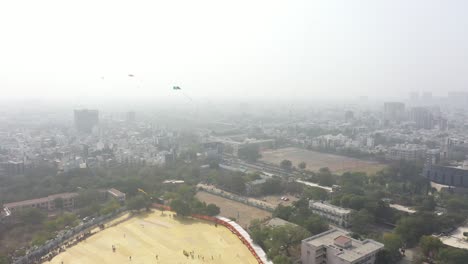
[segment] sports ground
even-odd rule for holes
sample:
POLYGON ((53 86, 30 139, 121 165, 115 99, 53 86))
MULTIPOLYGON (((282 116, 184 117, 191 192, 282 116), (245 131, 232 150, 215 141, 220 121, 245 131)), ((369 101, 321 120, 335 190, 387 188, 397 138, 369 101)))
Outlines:
POLYGON ((280 165, 281 161, 287 159, 291 161, 295 167, 301 162, 306 162, 307 169, 313 171, 318 171, 320 168, 327 167, 334 173, 341 174, 348 171, 351 172, 364 172, 370 175, 374 174, 378 171, 383 169, 386 166, 377 162, 364 160, 320 152, 313 151, 292 147, 263 151, 261 160, 267 163, 278 165, 280 165))
POLYGON ((199 220, 174 218, 173 213, 165 211, 163 216, 160 211, 156 210, 147 214, 133 217, 114 226, 109 227, 97 233, 53 258, 50 263, 65 264, 74 263, 78 264, 127 263, 225 263, 229 264, 242 263, 257 263, 256 259, 239 239, 226 228, 220 225, 216 226, 211 223, 199 220), (193 257, 184 255, 183 250, 187 252, 193 252, 193 257), (117 250, 112 250, 113 244, 117 250))

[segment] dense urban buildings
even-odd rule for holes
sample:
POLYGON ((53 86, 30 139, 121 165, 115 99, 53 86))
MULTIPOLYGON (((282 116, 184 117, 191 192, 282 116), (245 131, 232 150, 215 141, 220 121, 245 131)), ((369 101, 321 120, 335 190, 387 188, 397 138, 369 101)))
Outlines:
POLYGON ((397 123, 401 122, 404 119, 405 115, 405 104, 400 102, 385 102, 384 105, 384 124, 397 123))
POLYGON ((83 109, 79 110, 75 110, 74 113, 74 120, 77 131, 85 133, 90 133, 94 127, 98 125, 99 121, 99 111, 97 110, 83 109))

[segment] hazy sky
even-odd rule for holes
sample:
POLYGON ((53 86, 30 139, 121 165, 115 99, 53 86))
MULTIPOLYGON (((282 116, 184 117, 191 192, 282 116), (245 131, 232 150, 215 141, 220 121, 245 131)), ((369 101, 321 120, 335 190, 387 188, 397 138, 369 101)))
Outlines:
POLYGON ((224 1, 220 0, 120 1, 13 0, 0 2, 0 97, 68 97, 80 100, 98 96, 131 98, 136 97, 162 99, 178 96, 171 87, 178 84, 190 97, 222 96, 255 98, 261 96, 315 98, 328 97, 400 95, 405 96, 411 91, 431 91, 435 94, 443 94, 449 90, 467 90, 468 78, 468 2, 463 0, 376 0, 358 1, 312 0, 300 1, 246 0, 224 1))

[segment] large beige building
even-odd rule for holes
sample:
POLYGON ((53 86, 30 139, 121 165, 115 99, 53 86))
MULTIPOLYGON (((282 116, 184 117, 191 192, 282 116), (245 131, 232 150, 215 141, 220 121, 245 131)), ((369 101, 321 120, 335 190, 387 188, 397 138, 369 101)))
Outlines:
POLYGON ((346 231, 337 229, 332 229, 322 233, 303 240, 301 246, 301 260, 303 264, 374 264, 375 262, 377 253, 384 247, 384 245, 373 240, 367 239, 362 241, 350 238, 348 233, 346 231))

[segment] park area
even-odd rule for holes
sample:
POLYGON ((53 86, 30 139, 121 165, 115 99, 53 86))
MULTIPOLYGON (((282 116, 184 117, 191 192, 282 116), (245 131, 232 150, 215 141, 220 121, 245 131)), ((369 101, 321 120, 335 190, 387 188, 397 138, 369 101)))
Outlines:
POLYGON ((270 212, 251 206, 235 201, 202 191, 200 191, 195 195, 199 200, 204 202, 208 204, 213 203, 217 205, 220 209, 220 215, 229 218, 235 218, 235 221, 240 225, 245 228, 249 226, 252 220, 257 219, 263 220, 264 219, 269 218, 273 215, 270 212))
POLYGON ((317 152, 293 147, 263 151, 261 161, 279 166, 282 160, 290 160, 296 168, 300 162, 305 162, 308 170, 314 171, 318 171, 320 168, 327 167, 334 173, 341 174, 345 172, 364 172, 370 175, 374 174, 385 167, 385 165, 377 162, 363 160, 331 154, 317 152))
POLYGON ((172 212, 165 211, 162 215, 161 211, 156 210, 151 212, 136 216, 126 220, 120 221, 101 231, 54 257, 51 261, 44 263, 68 264, 72 263, 81 264, 126 263, 226 263, 257 263, 255 258, 237 236, 223 226, 210 223, 205 221, 186 218, 176 218, 172 212), (193 253, 184 255, 184 251, 193 253), (115 252, 111 249, 115 246, 115 252))

